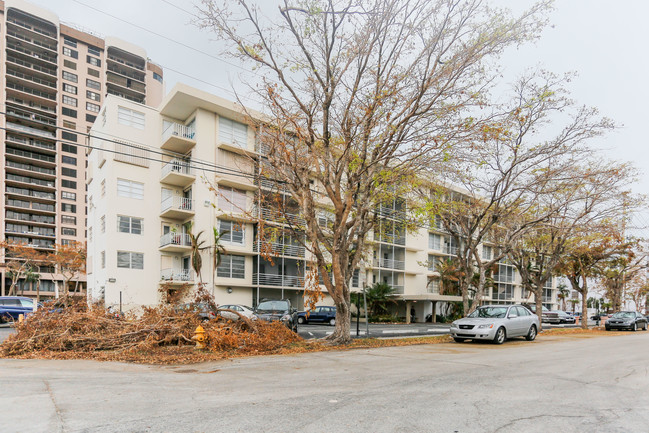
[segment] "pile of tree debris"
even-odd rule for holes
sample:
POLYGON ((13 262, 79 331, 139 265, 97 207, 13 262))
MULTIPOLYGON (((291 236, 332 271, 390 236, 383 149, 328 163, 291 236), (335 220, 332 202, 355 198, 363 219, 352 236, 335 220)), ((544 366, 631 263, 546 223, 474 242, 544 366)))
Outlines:
POLYGON ((194 312, 172 306, 161 306, 145 309, 141 315, 120 315, 98 306, 88 306, 83 302, 71 302, 65 307, 45 307, 32 314, 22 324, 16 324, 16 333, 10 336, 0 347, 0 355, 5 357, 118 359, 133 360, 133 354, 138 353, 145 357, 149 354, 153 356, 156 350, 178 347, 183 350, 196 343, 191 339, 199 324, 206 330, 208 352, 218 352, 222 355, 254 353, 270 353, 302 339, 280 323, 268 323, 261 321, 252 321, 244 317, 234 322, 220 317, 206 321, 194 312))

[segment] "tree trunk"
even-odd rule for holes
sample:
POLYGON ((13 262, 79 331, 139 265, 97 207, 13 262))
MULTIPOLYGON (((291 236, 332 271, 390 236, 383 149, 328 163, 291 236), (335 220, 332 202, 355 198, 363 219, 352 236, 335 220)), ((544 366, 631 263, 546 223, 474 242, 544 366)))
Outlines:
POLYGON ((540 326, 540 327, 539 331, 543 329, 542 312, 543 312, 542 301, 542 292, 543 288, 542 287, 540 288, 537 286, 534 291, 535 299, 535 304, 536 314, 539 320, 540 326))
POLYGON ((346 301, 340 304, 336 301, 336 325, 333 333, 324 339, 333 344, 348 344, 351 340, 350 331, 351 327, 350 314, 350 305, 346 301))

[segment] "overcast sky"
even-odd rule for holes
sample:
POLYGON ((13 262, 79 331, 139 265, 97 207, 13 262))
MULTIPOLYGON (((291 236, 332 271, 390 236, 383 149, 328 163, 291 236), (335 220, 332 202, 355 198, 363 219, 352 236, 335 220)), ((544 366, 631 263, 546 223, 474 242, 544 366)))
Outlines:
MULTIPOLYGON (((575 100, 582 104, 598 107, 602 114, 615 120, 622 128, 598 142, 609 158, 633 161, 642 172, 642 178, 634 188, 637 193, 649 194, 649 175, 644 168, 649 155, 645 128, 649 122, 643 105, 649 101, 647 75, 649 59, 646 54, 646 43, 649 39, 649 27, 646 22, 649 11, 649 2, 638 0, 631 1, 589 0, 558 0, 550 17, 550 25, 537 43, 508 54, 503 60, 506 76, 515 76, 526 68, 540 65, 544 68, 557 73, 576 71, 578 76, 569 87, 575 100)), ((213 35, 191 24, 192 17, 181 9, 193 12, 195 1, 187 0, 32 0, 32 2, 56 13, 62 22, 76 23, 103 36, 115 36, 143 47, 151 59, 163 67, 167 90, 180 81, 219 95, 233 100, 232 87, 241 91, 242 69, 218 59, 220 47, 213 35), (208 53, 200 53, 189 47, 208 53), (172 42, 166 37, 185 45, 172 42)), ((522 0, 498 0, 498 5, 507 5, 519 9, 530 2, 522 0)), ((649 226, 649 217, 638 215, 635 224, 639 226, 649 226)), ((260 0, 270 4, 274 0, 260 0)))

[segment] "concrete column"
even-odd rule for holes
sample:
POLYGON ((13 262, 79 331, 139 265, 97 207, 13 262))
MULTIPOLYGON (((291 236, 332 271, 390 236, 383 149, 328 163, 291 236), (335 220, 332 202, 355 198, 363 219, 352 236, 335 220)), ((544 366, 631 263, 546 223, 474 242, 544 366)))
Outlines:
POLYGON ((432 303, 432 323, 436 323, 436 309, 437 301, 431 301, 432 303))
POLYGON ((0 275, 1 280, 0 283, 0 296, 6 296, 5 289, 5 275, 3 271, 0 275))
POLYGON ((411 316, 410 312, 412 307, 412 303, 411 301, 407 301, 406 304, 406 324, 410 324, 411 322, 411 316))

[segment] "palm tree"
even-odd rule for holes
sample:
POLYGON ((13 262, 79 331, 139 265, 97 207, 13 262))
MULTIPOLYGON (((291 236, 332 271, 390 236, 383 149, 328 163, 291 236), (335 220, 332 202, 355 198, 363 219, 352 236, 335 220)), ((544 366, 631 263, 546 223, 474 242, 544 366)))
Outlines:
POLYGON ((202 261, 201 253, 206 250, 211 250, 213 257, 213 279, 217 268, 221 262, 221 257, 226 251, 221 242, 223 236, 229 232, 225 230, 220 233, 218 232, 217 228, 213 227, 214 245, 205 245, 206 241, 201 239, 204 232, 203 230, 194 235, 191 230, 192 224, 190 223, 188 227, 188 233, 191 245, 191 263, 193 269, 199 278, 201 287, 203 284, 201 272, 203 262, 202 261))
POLYGON ((560 299, 562 302, 562 307, 563 311, 566 311, 566 301, 569 295, 569 290, 568 290, 566 285, 562 283, 557 286, 558 293, 557 291, 557 299, 560 299))
POLYGON ((392 303, 396 303, 396 301, 390 297, 395 293, 395 289, 385 282, 378 282, 366 290, 366 296, 369 309, 373 315, 387 314, 389 312, 386 305, 388 302, 392 303))

